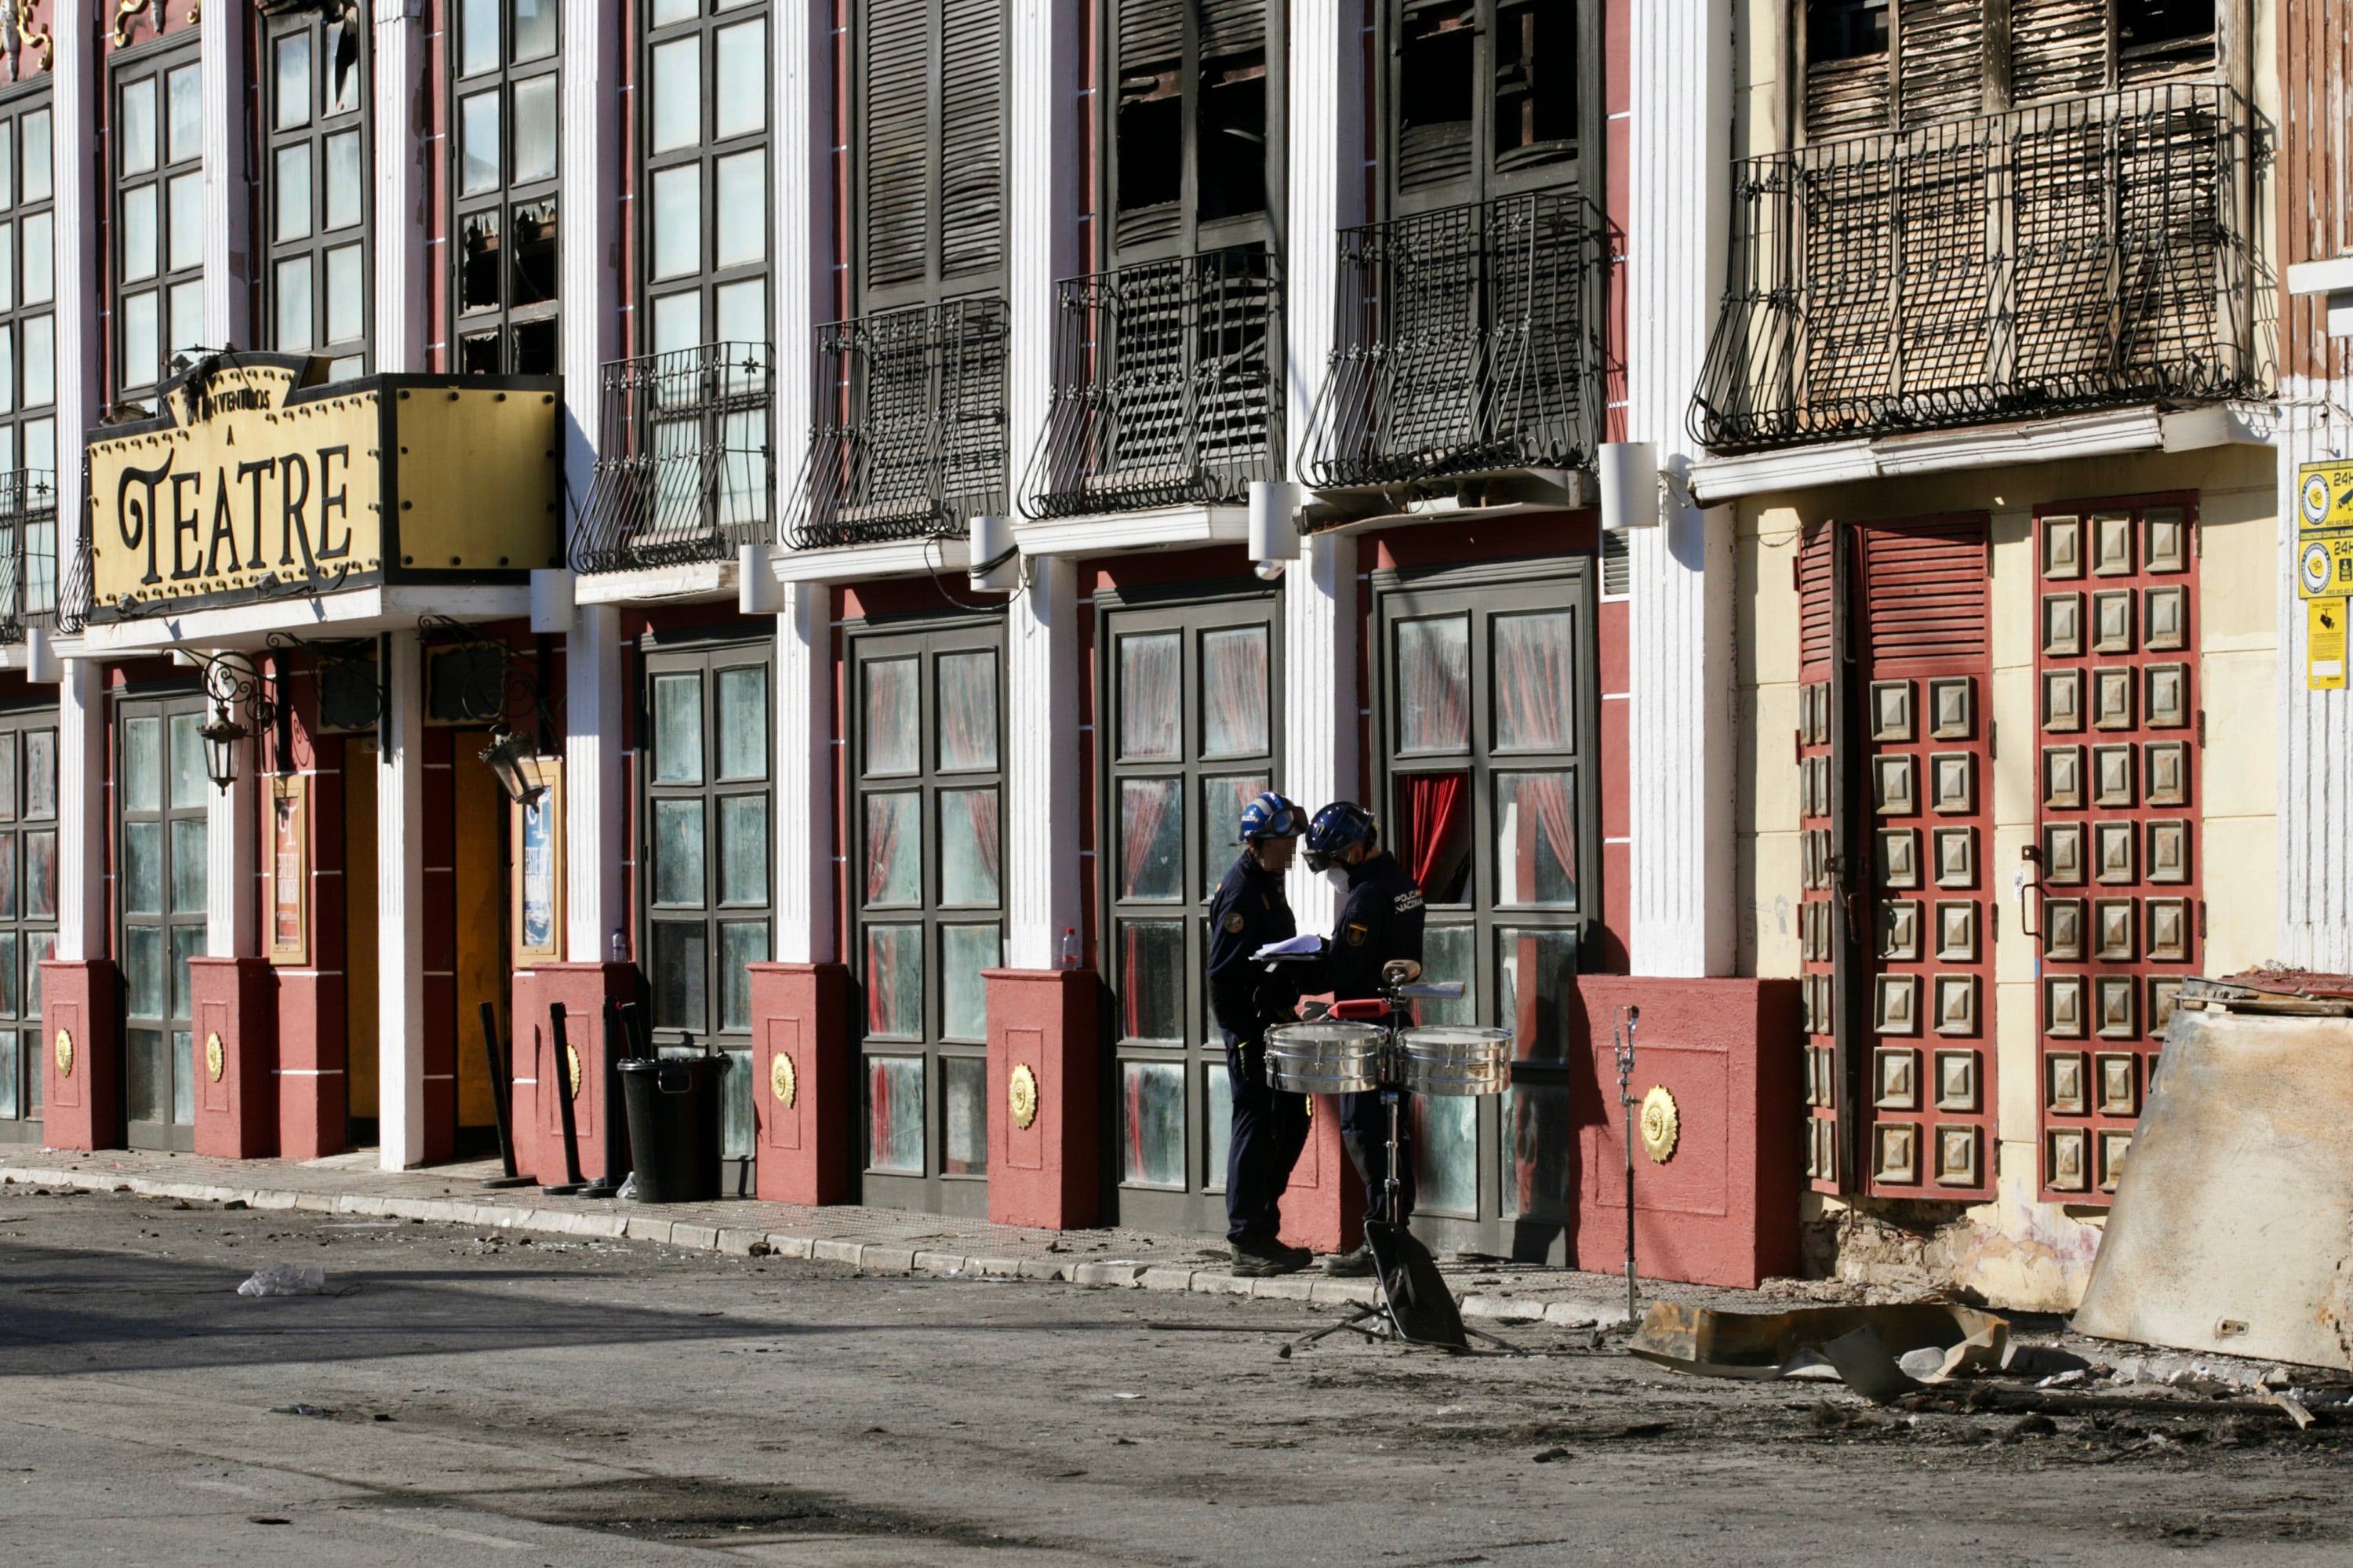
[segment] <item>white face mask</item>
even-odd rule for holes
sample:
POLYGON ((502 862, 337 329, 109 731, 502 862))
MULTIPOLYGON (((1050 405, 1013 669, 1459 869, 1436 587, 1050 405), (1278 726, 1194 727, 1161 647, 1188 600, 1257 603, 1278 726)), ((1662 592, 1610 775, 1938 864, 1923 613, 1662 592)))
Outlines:
POLYGON ((1336 889, 1345 892, 1350 886, 1348 867, 1335 863, 1328 867, 1322 874, 1326 881, 1336 889))

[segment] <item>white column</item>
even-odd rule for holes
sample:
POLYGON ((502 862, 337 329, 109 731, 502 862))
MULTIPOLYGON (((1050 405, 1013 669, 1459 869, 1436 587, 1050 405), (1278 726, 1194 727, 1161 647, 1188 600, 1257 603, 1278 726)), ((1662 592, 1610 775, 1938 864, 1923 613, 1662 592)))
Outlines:
MULTIPOLYGON (((95 143, 89 52, 96 35, 90 8, 70 3, 58 6, 51 23, 54 48, 51 90, 56 295, 55 318, 58 582, 67 580, 87 514, 79 446, 82 432, 96 422, 102 390, 101 344, 90 281, 97 277, 99 229, 88 179, 90 150, 95 143)), ((59 782, 61 820, 58 957, 77 959, 102 958, 111 952, 104 875, 107 833, 105 701, 100 670, 94 663, 68 662, 60 689, 59 782)))
MULTIPOLYGON (((1680 482, 1671 483, 1659 528, 1634 531, 1630 543, 1630 769, 1631 780, 1631 958, 1635 973, 1667 976, 1729 974, 1735 962, 1733 796, 1731 512, 1699 512, 1680 482)), ((1629 439, 1655 442, 1664 470, 1686 470, 1691 448, 1684 419, 1722 292, 1728 186, 1732 24, 1725 0, 1646 0, 1631 8, 1630 207, 1627 225, 1629 439)))
POLYGON ((776 874, 777 877, 776 959, 797 963, 828 962, 835 959, 833 827, 834 760, 832 740, 833 678, 829 588, 823 583, 799 582, 786 585, 786 609, 777 618, 776 874))
POLYGON ((58 927, 56 956, 62 959, 86 960, 107 957, 110 951, 108 910, 104 877, 108 826, 105 768, 107 735, 101 667, 94 662, 75 660, 65 662, 60 684, 58 927))
POLYGON ((622 111, 618 49, 623 32, 617 0, 565 0, 562 29, 560 158, 564 175, 560 291, 564 306, 559 321, 565 409, 565 469, 570 495, 582 505, 590 494, 599 426, 600 366, 620 355, 620 264, 622 219, 617 183, 622 111))
POLYGON ((610 605, 588 605, 577 609, 566 659, 565 817, 568 915, 566 953, 571 962, 604 962, 611 957, 611 934, 625 926, 623 859, 628 840, 622 797, 623 698, 619 611, 610 605))
POLYGON ((420 115, 427 100, 424 72, 429 54, 422 36, 423 0, 374 0, 375 59, 373 90, 375 223, 373 371, 393 373, 424 370, 427 335, 426 279, 428 261, 417 238, 426 233, 431 188, 427 161, 439 154, 440 143, 427 142, 420 115))
MULTIPOLYGON (((257 765, 259 755, 259 736, 249 735, 237 744, 233 780, 226 791, 207 785, 207 956, 214 957, 258 957, 257 765)), ((232 655, 236 673, 206 672, 206 695, 231 688, 237 680, 252 680, 252 662, 243 655, 232 655)), ((232 707, 232 713, 251 726, 249 714, 239 714, 232 707)), ((208 705, 206 723, 213 716, 208 705)))
MULTIPOLYGON (((1360 729, 1357 552, 1353 535, 1316 535, 1302 540, 1300 559, 1291 564, 1284 576, 1282 684, 1286 726, 1280 789, 1309 814, 1335 800, 1357 798, 1360 729)), ((1289 897, 1302 932, 1329 932, 1336 913, 1337 891, 1325 877, 1308 872, 1302 855, 1286 879, 1289 897)))
POLYGON ((833 278, 835 225, 833 197, 831 6, 778 7, 774 20, 775 136, 775 247, 771 341, 775 356, 773 477, 779 487, 792 484, 802 468, 812 418, 815 326, 836 314, 833 278))
POLYGON ((1009 105, 1011 161, 1008 172, 1008 483, 1018 495, 1030 452, 1045 424, 1051 387, 1055 283, 1082 270, 1078 250, 1079 102, 1081 67, 1076 6, 1047 0, 1017 0, 1012 25, 1009 105))
POLYGON ((1030 582, 1008 605, 1007 712, 1004 828, 1008 927, 1005 963, 1011 969, 1041 969, 1055 967, 1060 934, 1079 924, 1081 875, 1077 708, 1079 609, 1074 563, 1062 557, 1030 557, 1030 582))
POLYGON ((2353 386, 2302 376, 2284 377, 2277 439, 2280 570, 2275 574, 2278 638, 2277 885, 2279 959, 2292 965, 2335 972, 2353 969, 2353 835, 2346 826, 2353 808, 2353 781, 2345 762, 2353 752, 2353 692, 2307 690, 2306 613, 2297 591, 2296 466, 2353 454, 2353 429, 2326 403, 2353 401, 2353 386))
POLYGON ((400 630, 388 636, 387 752, 379 762, 377 840, 378 935, 379 1164, 396 1171, 419 1164, 424 1158, 422 817, 423 813, 423 673, 418 638, 415 630, 400 630))
POLYGON ((1287 461, 1305 435, 1313 405, 1324 376, 1335 333, 1338 269, 1338 230, 1363 222, 1364 163, 1361 61, 1363 41, 1355 6, 1328 3, 1292 5, 1289 15, 1287 193, 1282 261, 1287 461))
MULTIPOLYGON (((204 345, 255 347, 249 330, 250 254, 248 224, 249 185, 242 167, 244 116, 215 111, 205 115, 203 157, 205 188, 204 248, 204 345)), ((203 12, 199 22, 203 102, 214 106, 245 103, 244 29, 250 26, 249 14, 236 5, 216 5, 203 12)))

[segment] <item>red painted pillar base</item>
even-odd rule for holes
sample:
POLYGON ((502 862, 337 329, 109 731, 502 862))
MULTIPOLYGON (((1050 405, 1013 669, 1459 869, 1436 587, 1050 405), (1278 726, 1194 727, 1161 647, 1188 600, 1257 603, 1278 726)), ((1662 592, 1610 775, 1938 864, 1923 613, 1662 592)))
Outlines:
POLYGON ((852 1068, 847 968, 839 964, 754 963, 748 969, 755 1046, 754 1090, 758 1132, 755 1152, 755 1195, 760 1199, 813 1205, 842 1202, 849 1199, 859 1118, 857 1076, 852 1068))
POLYGON ((1100 1215, 1101 1168, 1100 1031, 1097 979, 1091 970, 986 970, 987 1024, 988 1219, 996 1223, 1059 1228, 1091 1226, 1100 1215))
MULTIPOLYGON (((352 1089, 349 1077, 345 978, 342 974, 301 969, 278 972, 276 984, 277 1152, 290 1160, 313 1159, 342 1151, 349 1145, 349 1109, 352 1089)), ((373 1030, 375 1021, 368 1019, 361 1026, 373 1030)))
POLYGON ((1355 1246, 1360 1238, 1365 1202, 1364 1185, 1349 1160, 1339 1138, 1339 1097, 1333 1096, 1311 1096, 1311 1122, 1307 1139, 1281 1202, 1280 1239, 1287 1245, 1308 1246, 1319 1252, 1345 1251, 1355 1246))
POLYGON ((550 1003, 561 1001, 565 1011, 565 1044, 577 1065, 572 1072, 574 1113, 580 1173, 592 1180, 603 1171, 603 1138, 608 1120, 605 1103, 604 1001, 635 1000, 635 970, 628 964, 542 963, 513 975, 510 1073, 512 1079, 512 1125, 519 1172, 545 1184, 561 1182, 565 1175, 560 1102, 554 1097, 561 1062, 569 1063, 552 1040, 550 1003))
POLYGON ((196 1056, 195 1150, 199 1155, 242 1159, 273 1156, 279 1148, 277 1094, 277 987, 274 969, 261 958, 191 958, 189 967, 196 1056))
POLYGON ((122 1147, 121 1059, 117 1014, 118 974, 110 959, 42 961, 43 1011, 41 1068, 44 1075, 43 1142, 50 1147, 86 1150, 122 1147))

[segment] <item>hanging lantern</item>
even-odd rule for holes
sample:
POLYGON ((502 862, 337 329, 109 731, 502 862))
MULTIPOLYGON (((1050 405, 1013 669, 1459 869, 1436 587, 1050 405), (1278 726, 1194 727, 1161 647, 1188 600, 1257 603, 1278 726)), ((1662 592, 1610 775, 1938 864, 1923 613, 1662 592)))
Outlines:
POLYGON ((227 702, 216 702, 214 720, 198 731, 204 745, 207 775, 221 792, 226 793, 236 779, 237 745, 247 738, 250 732, 232 717, 227 702))
POLYGON ((504 794, 516 805, 530 806, 547 792, 547 786, 527 779, 522 767, 527 754, 522 737, 501 725, 492 727, 490 743, 480 754, 480 759, 491 768, 504 794))

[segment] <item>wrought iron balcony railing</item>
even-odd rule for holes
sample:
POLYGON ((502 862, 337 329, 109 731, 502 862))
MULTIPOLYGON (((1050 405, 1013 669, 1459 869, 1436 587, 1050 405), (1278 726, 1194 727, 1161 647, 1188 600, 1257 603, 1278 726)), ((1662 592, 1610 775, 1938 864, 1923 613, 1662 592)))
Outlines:
POLYGON ((1592 461, 1602 418, 1600 306, 1606 254, 1604 220, 1593 203, 1573 193, 1535 193, 1420 214, 1342 232, 1337 338, 1304 441, 1302 466, 1317 488, 1335 489, 1539 468, 1579 469, 1592 461))
POLYGON ((54 618, 58 605, 57 493, 53 471, 20 470, 0 474, 0 643, 22 643, 29 622, 54 618))
POLYGON ((742 545, 773 539, 774 497, 769 427, 774 369, 772 351, 765 343, 723 342, 608 363, 603 368, 598 454, 591 493, 574 531, 569 553, 574 569, 584 574, 674 566, 727 558, 742 545))
POLYGON ((1039 519, 1184 504, 1229 503, 1246 500, 1249 481, 1279 477, 1282 464, 1281 288, 1276 261, 1263 248, 1240 248, 1145 262, 1061 282, 1058 291, 1051 402, 1029 471, 1022 510, 1039 519))
POLYGON ((1725 452, 1951 426, 2152 400, 2211 400, 2259 392, 2265 376, 2252 347, 2252 122, 2245 101, 2216 84, 2172 83, 2043 104, 2004 113, 1849 138, 1743 161, 1736 170, 1731 277, 1689 423, 1701 444, 1725 452))
POLYGON ((786 519, 786 539, 797 549, 954 535, 972 514, 1001 514, 1007 507, 1007 309, 1001 297, 976 297, 894 310, 820 327, 817 344, 815 418, 807 459, 786 519))

